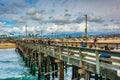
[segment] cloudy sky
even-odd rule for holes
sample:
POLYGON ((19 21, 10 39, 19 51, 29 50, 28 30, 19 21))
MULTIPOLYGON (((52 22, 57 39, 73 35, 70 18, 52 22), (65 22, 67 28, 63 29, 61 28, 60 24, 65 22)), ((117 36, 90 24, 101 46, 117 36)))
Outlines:
POLYGON ((68 33, 80 32, 84 32, 85 26, 85 16, 87 13, 88 19, 88 32, 102 33, 103 32, 119 32, 120 30, 120 0, 0 0, 0 34, 8 33, 6 34, 12 33, 21 34, 25 34, 25 25, 27 25, 28 34, 29 33, 34 33, 32 34, 39 33, 42 29, 43 34, 51 34, 52 32, 59 33, 68 33))

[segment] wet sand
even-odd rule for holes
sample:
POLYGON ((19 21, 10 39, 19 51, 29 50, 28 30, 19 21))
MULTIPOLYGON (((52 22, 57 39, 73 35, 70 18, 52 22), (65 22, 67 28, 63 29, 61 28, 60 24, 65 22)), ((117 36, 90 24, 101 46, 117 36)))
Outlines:
POLYGON ((15 44, 11 43, 0 43, 0 49, 13 48, 17 47, 16 46, 15 44))

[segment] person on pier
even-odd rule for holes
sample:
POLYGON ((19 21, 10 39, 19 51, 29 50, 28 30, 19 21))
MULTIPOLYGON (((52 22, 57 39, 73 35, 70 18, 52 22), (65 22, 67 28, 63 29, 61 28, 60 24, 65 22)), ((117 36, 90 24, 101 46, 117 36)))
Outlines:
POLYGON ((94 36, 93 42, 95 49, 97 45, 97 38, 98 37, 94 36))
POLYGON ((92 48, 93 47, 93 43, 92 42, 89 46, 89 48, 92 48))
MULTIPOLYGON (((103 53, 99 56, 105 58, 111 58, 111 56, 107 54, 103 53)), ((107 44, 106 46, 105 44, 104 48, 105 50, 110 51, 110 49, 107 44)), ((111 64, 111 63, 112 62, 108 61, 101 60, 101 62, 103 62, 111 64)))
POLYGON ((85 44, 83 40, 81 40, 81 47, 85 47, 85 44))
POLYGON ((50 44, 51 46, 51 42, 49 38, 47 42, 49 46, 50 44))

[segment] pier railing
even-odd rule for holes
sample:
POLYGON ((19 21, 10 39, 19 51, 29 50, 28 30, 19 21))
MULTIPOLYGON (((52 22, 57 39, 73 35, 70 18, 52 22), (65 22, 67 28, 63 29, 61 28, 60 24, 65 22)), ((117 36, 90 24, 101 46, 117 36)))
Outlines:
POLYGON ((120 78, 120 51, 115 51, 113 50, 109 51, 100 49, 92 48, 93 49, 88 48, 76 47, 72 47, 56 45, 40 44, 35 44, 18 42, 17 45, 17 46, 21 47, 25 46, 24 47, 33 49, 40 53, 44 53, 44 54, 55 58, 66 62, 70 64, 74 65, 87 71, 88 71, 99 74, 106 76, 112 80, 119 80, 120 78), (109 56, 111 57, 101 57, 101 55, 104 55, 102 54, 109 56))
MULTIPOLYGON (((108 47, 110 47, 112 49, 120 49, 120 43, 118 42, 97 42, 97 47, 105 47, 103 46, 108 45, 108 47)), ((61 41, 63 42, 58 41, 54 41, 55 43, 62 44, 64 46, 69 46, 76 47, 80 47, 81 46, 81 42, 79 41, 80 42, 75 42, 69 41, 71 42, 61 41)), ((86 46, 89 46, 94 43, 92 42, 86 42, 84 43, 88 45, 86 46)))

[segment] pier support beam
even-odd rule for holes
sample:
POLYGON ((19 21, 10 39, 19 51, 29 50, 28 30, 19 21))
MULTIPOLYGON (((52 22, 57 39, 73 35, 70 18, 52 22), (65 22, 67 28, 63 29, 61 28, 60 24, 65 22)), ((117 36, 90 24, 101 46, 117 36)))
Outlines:
POLYGON ((39 54, 38 57, 38 80, 40 80, 41 74, 41 60, 42 62, 41 54, 39 54))
MULTIPOLYGON (((48 55, 46 54, 44 54, 44 61, 45 73, 51 72, 50 71, 50 60, 48 55)), ((50 80, 50 74, 46 74, 48 75, 45 75, 45 78, 48 80, 50 80)))
POLYGON ((78 67, 73 65, 72 68, 72 80, 79 80, 80 78, 80 74, 78 72, 79 67, 78 69, 78 67))
POLYGON ((57 79, 58 75, 58 72, 56 70, 58 70, 58 62, 56 62, 55 58, 51 57, 50 56, 50 61, 52 69, 52 71, 56 71, 55 73, 52 73, 52 76, 53 80, 55 76, 57 79))
MULTIPOLYGON (((56 70, 54 68, 54 64, 55 62, 53 58, 51 56, 50 59, 51 63, 52 71, 56 70)), ((54 80, 55 74, 55 73, 52 73, 52 77, 54 80)))
POLYGON ((59 67, 60 67, 59 80, 64 80, 64 62, 59 59, 55 59, 55 62, 58 63, 59 67))

